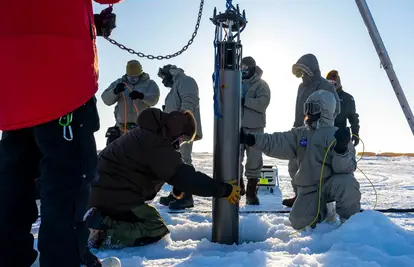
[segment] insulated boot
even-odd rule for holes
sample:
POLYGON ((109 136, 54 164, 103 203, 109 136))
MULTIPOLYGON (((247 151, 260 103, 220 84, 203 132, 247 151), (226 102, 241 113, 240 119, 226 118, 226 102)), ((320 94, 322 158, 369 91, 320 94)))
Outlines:
POLYGON ((102 267, 102 265, 99 259, 89 251, 89 248, 82 256, 82 267, 102 267))
POLYGON ((169 203, 169 208, 173 210, 179 210, 183 209, 190 208, 194 207, 194 203, 193 198, 191 194, 184 194, 184 197, 181 199, 177 199, 169 203))
POLYGON ((240 191, 240 195, 243 196, 244 196, 246 192, 245 188, 244 181, 243 177, 240 178, 240 182, 239 184, 241 189, 240 191))
POLYGON ((283 205, 291 208, 293 205, 297 197, 297 196, 292 197, 294 198, 287 199, 283 199, 282 203, 283 205))
POLYGON ((246 204, 249 205, 258 205, 260 204, 259 200, 257 196, 257 187, 258 179, 248 179, 246 194, 246 204))
POLYGON ((172 193, 172 191, 168 196, 164 197, 160 197, 159 203, 162 205, 167 206, 169 206, 170 203, 176 200, 177 200, 172 193))

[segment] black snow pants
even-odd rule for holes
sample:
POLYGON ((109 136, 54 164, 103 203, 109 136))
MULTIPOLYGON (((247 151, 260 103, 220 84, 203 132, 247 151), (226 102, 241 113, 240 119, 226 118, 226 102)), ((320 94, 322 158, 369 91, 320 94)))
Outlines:
POLYGON ((34 247, 34 238, 31 232, 32 224, 37 220, 38 212, 35 200, 36 195, 34 179, 40 174, 41 221, 37 247, 40 253, 40 267, 79 267, 86 249, 89 232, 88 228, 84 226, 83 217, 85 213, 90 191, 90 184, 96 176, 97 155, 94 134, 99 128, 99 118, 96 106, 95 97, 79 108, 72 112, 72 121, 66 128, 66 134, 69 138, 69 125, 72 129, 73 139, 69 141, 63 137, 63 126, 57 120, 33 127, 19 130, 3 132, 2 139, 0 143, 0 235, 2 245, 0 251, 1 265, 11 267, 30 267, 37 257, 37 253, 34 247))

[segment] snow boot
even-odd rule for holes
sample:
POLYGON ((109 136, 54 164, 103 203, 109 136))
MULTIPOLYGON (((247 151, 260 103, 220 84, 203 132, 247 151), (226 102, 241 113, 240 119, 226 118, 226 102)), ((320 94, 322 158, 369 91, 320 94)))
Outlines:
POLYGON ((243 196, 246 194, 245 186, 243 177, 240 178, 240 182, 239 184, 241 189, 240 191, 240 195, 243 196))
POLYGON ((169 208, 172 210, 179 210, 183 209, 190 208, 194 207, 194 203, 193 198, 191 194, 184 194, 184 197, 180 199, 177 199, 169 203, 169 208))
POLYGON ((82 267, 102 267, 101 261, 94 255, 88 249, 82 256, 82 267))
MULTIPOLYGON (((106 231, 108 228, 103 222, 105 218, 104 217, 99 209, 95 207, 93 207, 88 210, 84 216, 84 220, 86 225, 90 232, 88 240, 88 248, 91 249, 99 249, 103 241, 104 240, 105 240, 107 236, 107 232, 106 231)), ((89 257, 89 262, 93 262, 93 258, 89 257)), ((87 257, 88 253, 86 253, 87 257)))
POLYGON ((176 200, 177 200, 174 196, 172 192, 166 197, 160 197, 159 203, 162 205, 167 206, 169 206, 170 203, 176 200))
POLYGON ((297 197, 296 194, 293 198, 285 199, 283 199, 282 204, 283 205, 290 208, 292 207, 297 197))
POLYGON ((259 205, 260 203, 257 194, 257 187, 258 179, 248 179, 246 194, 246 204, 249 205, 259 205))

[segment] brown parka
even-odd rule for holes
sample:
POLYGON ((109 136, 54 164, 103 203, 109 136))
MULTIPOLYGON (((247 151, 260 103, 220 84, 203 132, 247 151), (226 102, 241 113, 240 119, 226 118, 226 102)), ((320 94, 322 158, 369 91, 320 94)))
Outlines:
POLYGON ((232 186, 228 184, 219 182, 183 163, 180 154, 172 144, 180 137, 187 136, 193 136, 196 128, 196 124, 193 116, 188 114, 177 111, 169 113, 165 113, 155 108, 149 108, 141 113, 137 120, 138 127, 110 144, 100 152, 98 164, 98 179, 92 185, 89 207, 97 207, 105 214, 109 216, 130 210, 136 206, 154 198, 165 182, 166 182, 184 192, 192 193, 200 196, 227 197, 232 192, 232 186))

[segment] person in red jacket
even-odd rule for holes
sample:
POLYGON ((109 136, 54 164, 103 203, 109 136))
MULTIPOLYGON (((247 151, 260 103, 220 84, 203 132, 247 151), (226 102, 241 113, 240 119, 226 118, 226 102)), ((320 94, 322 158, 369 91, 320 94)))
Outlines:
MULTIPOLYGON (((38 254, 34 247, 34 239, 30 228, 39 216, 35 200, 35 185, 34 180, 40 171, 41 224, 39 231, 38 246, 40 267, 78 267, 82 264, 89 266, 100 266, 99 260, 87 250, 88 229, 83 221, 91 183, 96 174, 97 156, 94 134, 99 128, 99 117, 97 112, 95 94, 98 88, 97 80, 98 74, 97 54, 95 42, 96 36, 108 36, 115 27, 115 16, 110 7, 98 14, 93 15, 92 0, 65 1, 47 0, 38 1, 29 0, 3 1, 2 8, 3 14, 0 18, 0 70, 2 81, 0 88, 0 130, 3 131, 0 146, 0 235, 7 244, 0 251, 2 266, 30 267, 36 259, 38 254)), ((101 4, 115 4, 121 0, 94 0, 101 4)))

